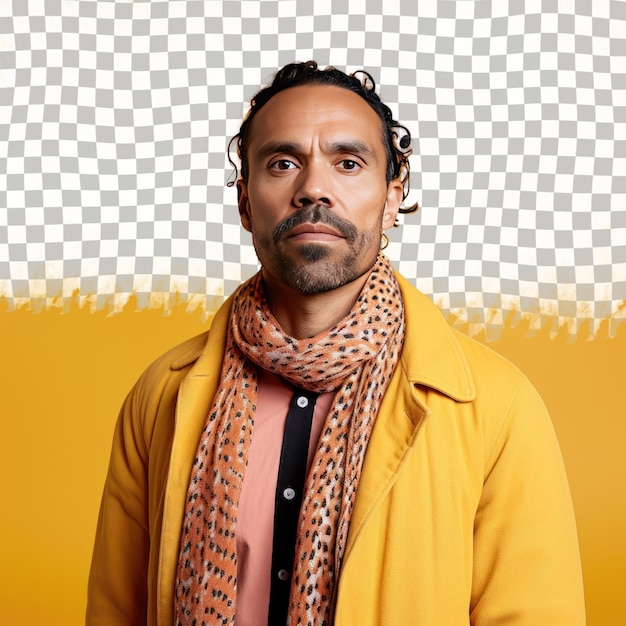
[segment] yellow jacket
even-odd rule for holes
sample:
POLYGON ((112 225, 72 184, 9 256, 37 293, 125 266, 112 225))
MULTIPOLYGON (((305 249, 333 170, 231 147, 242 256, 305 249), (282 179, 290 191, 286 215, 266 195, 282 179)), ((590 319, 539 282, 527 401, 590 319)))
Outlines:
MULTIPOLYGON (((377 418, 363 468, 338 587, 335 626, 447 626, 478 625, 577 626, 585 623, 582 583, 574 517, 567 482, 556 438, 544 405, 526 378, 512 365, 482 345, 450 328, 431 301, 399 277, 405 304, 407 327, 404 350, 377 418)), ((218 383, 229 311, 228 302, 217 313, 210 330, 165 354, 147 369, 126 399, 115 432, 111 460, 102 502, 89 582, 87 626, 173 626, 173 593, 186 491, 197 442, 218 383)))

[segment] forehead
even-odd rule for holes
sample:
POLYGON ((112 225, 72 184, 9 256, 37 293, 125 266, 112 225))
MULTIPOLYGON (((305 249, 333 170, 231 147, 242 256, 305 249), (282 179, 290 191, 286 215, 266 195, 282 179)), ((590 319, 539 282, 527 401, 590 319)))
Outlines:
POLYGON ((274 96, 261 108, 252 121, 250 129, 249 148, 253 151, 268 142, 281 141, 305 143, 317 138, 321 141, 326 138, 330 140, 356 139, 366 143, 372 151, 384 151, 382 122, 375 111, 361 96, 341 87, 322 85, 308 85, 289 88, 280 92, 274 96))

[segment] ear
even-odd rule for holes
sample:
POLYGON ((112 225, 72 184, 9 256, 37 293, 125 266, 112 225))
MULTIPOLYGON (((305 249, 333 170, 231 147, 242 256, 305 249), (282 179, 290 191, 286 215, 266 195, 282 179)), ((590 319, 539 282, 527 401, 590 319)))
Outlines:
POLYGON ((391 181, 388 185, 385 205, 382 218, 382 226, 383 230, 390 228, 394 225, 400 206, 402 202, 403 188, 402 182, 397 178, 391 181))
POLYGON ((244 229, 251 233, 251 223, 250 208, 247 190, 247 183, 241 179, 237 180, 238 203, 238 207, 241 223, 244 229))

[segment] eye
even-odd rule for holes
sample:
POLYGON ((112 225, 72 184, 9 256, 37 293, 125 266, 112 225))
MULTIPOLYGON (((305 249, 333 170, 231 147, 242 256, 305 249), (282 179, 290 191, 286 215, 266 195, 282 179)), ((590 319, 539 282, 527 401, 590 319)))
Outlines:
POLYGON ((270 164, 270 168, 277 170, 284 171, 290 170, 295 168, 296 166, 293 162, 287 159, 278 159, 270 164))
POLYGON ((353 171, 358 169, 362 166, 356 161, 351 159, 345 159, 339 162, 340 168, 346 171, 353 171))

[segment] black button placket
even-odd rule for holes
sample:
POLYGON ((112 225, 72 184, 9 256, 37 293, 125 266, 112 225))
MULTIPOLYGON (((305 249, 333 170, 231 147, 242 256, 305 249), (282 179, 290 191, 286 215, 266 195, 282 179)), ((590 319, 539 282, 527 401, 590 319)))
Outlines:
POLYGON ((273 542, 270 597, 268 623, 273 626, 286 624, 288 609, 298 523, 306 475, 309 442, 315 403, 319 394, 296 388, 290 403, 286 421, 282 445, 275 499, 273 542))

